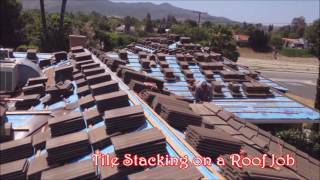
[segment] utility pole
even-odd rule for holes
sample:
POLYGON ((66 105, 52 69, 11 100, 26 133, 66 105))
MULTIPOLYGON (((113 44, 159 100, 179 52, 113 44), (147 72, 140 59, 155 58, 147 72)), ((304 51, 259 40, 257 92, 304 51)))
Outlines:
POLYGON ((202 12, 198 11, 191 11, 194 13, 198 14, 198 33, 200 29, 200 26, 201 14, 204 14, 202 12))

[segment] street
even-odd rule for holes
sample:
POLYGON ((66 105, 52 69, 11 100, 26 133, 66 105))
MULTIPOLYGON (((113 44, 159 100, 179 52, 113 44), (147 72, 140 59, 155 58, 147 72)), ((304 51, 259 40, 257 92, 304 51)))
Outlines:
POLYGON ((285 87, 289 89, 289 93, 303 97, 311 100, 315 100, 316 88, 316 81, 318 77, 318 64, 317 60, 312 60, 300 61, 294 60, 290 61, 276 60, 268 60, 248 58, 240 57, 237 63, 247 66, 251 69, 259 71, 264 76, 276 82, 278 82, 285 87))

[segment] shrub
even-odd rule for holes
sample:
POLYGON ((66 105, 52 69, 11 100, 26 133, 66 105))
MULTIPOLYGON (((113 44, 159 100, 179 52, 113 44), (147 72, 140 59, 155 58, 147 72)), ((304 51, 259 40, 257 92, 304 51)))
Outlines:
POLYGON ((287 48, 283 48, 280 52, 282 55, 290 57, 310 57, 314 56, 309 52, 311 51, 304 49, 297 49, 287 48))

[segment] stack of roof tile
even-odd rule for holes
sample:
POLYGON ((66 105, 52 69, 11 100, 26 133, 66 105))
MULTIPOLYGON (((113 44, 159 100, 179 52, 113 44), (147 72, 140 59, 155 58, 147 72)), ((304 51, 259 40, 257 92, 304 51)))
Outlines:
POLYGON ((120 59, 123 60, 127 60, 128 58, 128 54, 126 50, 120 50, 118 54, 120 59))
POLYGON ((94 106, 95 105, 95 101, 92 95, 90 93, 89 95, 82 97, 79 99, 79 105, 81 109, 88 109, 94 106))
POLYGON ((245 76, 242 72, 236 71, 221 71, 220 73, 224 81, 234 81, 239 82, 246 81, 245 76))
POLYGON ((104 82, 90 86, 91 91, 93 96, 101 95, 102 94, 109 93, 117 91, 119 91, 119 87, 118 82, 117 82, 113 80, 109 80, 111 81, 104 82))
POLYGON ((72 80, 73 78, 73 66, 71 65, 66 65, 59 67, 55 68, 55 81, 57 82, 67 80, 72 80))
POLYGON ((179 100, 175 100, 169 97, 164 97, 156 96, 153 101, 153 105, 152 105, 156 112, 163 118, 171 125, 176 128, 180 130, 185 130, 188 125, 191 125, 200 126, 202 121, 200 116, 193 113, 189 108, 189 103, 179 100))
POLYGON ((83 70, 83 74, 86 76, 90 76, 95 75, 102 73, 106 72, 104 71, 106 70, 102 67, 98 67, 96 68, 92 68, 83 70))
POLYGON ((145 58, 140 58, 139 61, 141 65, 142 69, 142 70, 147 71, 151 70, 150 69, 150 60, 149 60, 145 58))
POLYGON ((218 81, 214 81, 210 84, 212 84, 213 94, 213 96, 219 97, 224 96, 223 92, 222 91, 222 87, 224 87, 224 84, 222 82, 218 81))
POLYGON ((43 132, 38 132, 38 133, 33 135, 32 138, 32 144, 36 151, 37 150, 41 150, 45 148, 46 141, 49 137, 50 139, 50 132, 51 131, 47 130, 43 132))
POLYGON ((157 53, 157 57, 159 61, 165 61, 166 57, 166 55, 162 53, 157 53))
POLYGON ((102 121, 102 118, 98 110, 96 109, 98 108, 91 108, 91 109, 83 111, 83 116, 85 120, 87 125, 93 125, 98 123, 102 121))
MULTIPOLYGON (((26 175, 28 167, 28 160, 26 159, 23 159, 19 160, 3 164, 1 164, 0 169, 1 167, 0 174, 0 179, 5 180, 13 180, 22 179, 26 179, 26 175)), ((4 154, 1 154, 1 159, 3 155, 4 154)), ((17 153, 19 153, 18 151, 17 153)))
POLYGON ((24 86, 22 89, 23 94, 26 95, 37 94, 44 95, 45 93, 45 88, 43 84, 34 84, 36 85, 32 85, 24 86))
POLYGON ((100 64, 96 62, 92 62, 92 63, 85 64, 81 64, 80 66, 80 70, 83 71, 88 69, 92 69, 100 67, 100 64))
MULTIPOLYGON (((129 133, 127 134, 114 137, 111 138, 111 141, 114 147, 115 153, 118 158, 119 158, 119 162, 122 162, 124 158, 124 155, 129 153, 134 155, 141 156, 146 158, 150 157, 155 156, 158 154, 163 155, 167 153, 166 148, 166 141, 164 136, 161 132, 161 131, 155 128, 151 128, 153 129, 149 129, 141 131, 129 133)), ((121 168, 125 167, 124 165, 120 165, 119 168, 121 168)), ((134 167, 130 167, 130 169, 135 169, 134 167)))
POLYGON ((252 97, 261 97, 270 96, 274 95, 270 92, 270 86, 268 86, 268 85, 255 82, 246 82, 244 83, 243 84, 243 89, 246 95, 252 97))
POLYGON ((79 112, 70 112, 69 114, 62 116, 60 116, 49 119, 48 124, 50 128, 51 132, 51 136, 54 137, 66 134, 75 132, 83 129, 84 127, 85 129, 85 124, 81 113, 79 112))
POLYGON ((113 109, 105 112, 104 121, 105 119, 106 128, 108 133, 123 132, 125 132, 133 130, 138 128, 144 124, 145 122, 145 118, 143 110, 140 106, 130 106, 128 107, 113 109))
POLYGON ((64 163, 90 153, 91 151, 87 133, 82 131, 83 132, 78 132, 53 138, 47 140, 46 145, 46 149, 48 153, 48 155, 47 160, 49 165, 64 163))
POLYGON ((88 179, 97 179, 96 174, 96 168, 93 163, 92 160, 86 160, 84 161, 77 162, 75 163, 69 164, 52 169, 42 172, 41 179, 88 179))
POLYGON ((40 155, 31 160, 29 166, 27 174, 28 180, 40 180, 42 172, 42 171, 49 169, 48 163, 46 157, 46 155, 40 155))
POLYGON ((85 65, 94 63, 95 62, 91 59, 88 60, 78 61, 75 62, 75 66, 77 69, 81 69, 82 66, 85 65))
POLYGON ((241 84, 233 82, 231 82, 228 84, 229 90, 230 88, 230 93, 235 97, 243 96, 242 95, 240 91, 241 84))
POLYGON ((78 52, 80 53, 75 53, 74 55, 74 59, 77 61, 81 61, 90 60, 92 57, 91 53, 87 52, 78 52))
POLYGON ((101 149, 106 147, 110 145, 111 145, 111 137, 113 137, 117 135, 120 135, 120 133, 115 133, 111 134, 107 132, 106 127, 105 125, 97 128, 91 129, 89 130, 88 134, 90 143, 92 146, 94 150, 101 149))
POLYGON ((47 82, 48 78, 46 77, 37 77, 33 78, 29 78, 27 83, 30 87, 30 85, 43 84, 43 85, 47 82))
POLYGON ((22 139, 5 142, 0 144, 0 150, 1 154, 0 163, 1 164, 12 161, 17 160, 24 158, 30 157, 34 152, 31 140, 31 137, 27 137, 22 139))
POLYGON ((296 180, 301 179, 295 175, 287 170, 285 169, 276 170, 269 168, 263 168, 250 166, 242 168, 239 168, 233 165, 229 157, 229 155, 225 155, 221 157, 225 160, 225 165, 220 167, 221 168, 221 172, 224 177, 231 180, 242 179, 262 179, 271 180, 275 179, 280 180, 296 180))
POLYGON ((177 78, 174 73, 174 71, 170 68, 164 68, 162 69, 165 76, 164 78, 168 81, 175 81, 177 78))
POLYGON ((75 47, 71 47, 71 49, 70 49, 72 53, 77 53, 84 52, 84 48, 81 46, 73 46, 75 47))
POLYGON ((98 74, 97 74, 89 76, 86 77, 87 82, 89 85, 93 85, 104 82, 112 80, 111 79, 111 78, 110 74, 106 73, 100 73, 98 74))
POLYGON ((25 110, 29 109, 32 106, 34 106, 40 103, 40 99, 41 95, 39 94, 33 94, 29 95, 22 95, 17 97, 17 99, 21 99, 23 101, 17 101, 15 104, 16 109, 17 109, 21 110, 19 109, 25 110))
POLYGON ((104 111, 116 108, 120 108, 122 107, 129 106, 128 96, 126 92, 122 91, 118 91, 110 93, 94 96, 95 100, 96 100, 97 108, 99 111, 100 112, 104 112, 104 111))
POLYGON ((223 131, 219 130, 203 128, 203 127, 188 126, 187 130, 186 131, 186 139, 190 144, 192 146, 203 156, 210 157, 214 159, 221 155, 228 154, 239 153, 242 143, 228 134, 223 131))
POLYGON ((161 69, 168 68, 169 66, 169 64, 165 61, 161 61, 159 62, 161 69))
POLYGON ((198 171, 196 167, 192 166, 187 169, 181 169, 177 167, 156 167, 151 169, 147 171, 144 171, 129 175, 128 178, 130 180, 153 179, 159 179, 157 180, 164 179, 187 179, 198 180, 202 179, 203 175, 198 171))

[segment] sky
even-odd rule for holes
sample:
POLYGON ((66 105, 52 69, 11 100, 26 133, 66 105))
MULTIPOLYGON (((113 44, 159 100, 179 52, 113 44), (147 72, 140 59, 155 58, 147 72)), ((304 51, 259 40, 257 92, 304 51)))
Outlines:
POLYGON ((119 1, 124 2, 151 2, 157 4, 165 3, 169 3, 175 6, 187 9, 202 11, 214 16, 220 16, 228 18, 235 21, 253 23, 272 24, 279 25, 290 24, 291 20, 295 17, 304 16, 307 23, 312 23, 314 20, 319 18, 320 14, 319 10, 320 6, 319 0, 183 0, 173 0, 169 1, 155 0, 148 1, 140 0, 112 0, 115 2, 119 1))

